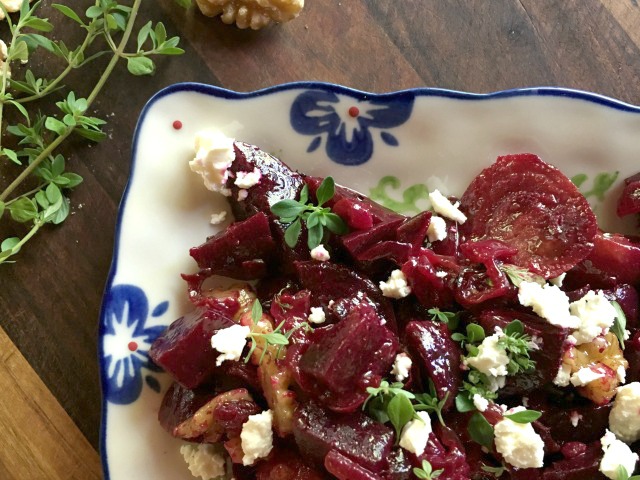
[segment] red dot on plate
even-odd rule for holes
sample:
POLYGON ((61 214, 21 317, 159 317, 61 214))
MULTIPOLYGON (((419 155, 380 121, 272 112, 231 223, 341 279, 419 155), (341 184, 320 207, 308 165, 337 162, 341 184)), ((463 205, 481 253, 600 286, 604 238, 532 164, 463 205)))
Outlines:
POLYGON ((348 113, 350 116, 354 118, 358 116, 360 112, 359 111, 358 107, 354 106, 353 106, 349 108, 348 113))
POLYGON ((128 343, 128 349, 133 352, 137 350, 138 346, 137 342, 133 341, 132 341, 128 343))
POLYGON ((181 121, 177 120, 175 120, 172 125, 175 130, 179 130, 181 129, 183 125, 181 121))

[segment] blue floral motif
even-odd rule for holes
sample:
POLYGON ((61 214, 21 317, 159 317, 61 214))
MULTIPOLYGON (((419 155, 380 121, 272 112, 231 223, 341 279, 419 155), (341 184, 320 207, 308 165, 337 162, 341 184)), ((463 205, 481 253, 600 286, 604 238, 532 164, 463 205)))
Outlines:
POLYGON ((290 112, 290 122, 295 131, 302 134, 314 136, 307 150, 309 153, 320 147, 323 135, 326 134, 326 153, 331 160, 342 165, 355 166, 365 163, 371 158, 374 148, 374 138, 371 130, 380 129, 380 139, 389 146, 399 146, 398 138, 386 130, 402 125, 409 119, 413 107, 414 95, 406 95, 358 100, 350 97, 323 90, 308 90, 298 95, 292 105, 290 112))
MULTIPOLYGON (((105 398, 110 402, 123 405, 133 403, 140 396, 143 385, 143 368, 156 372, 161 370, 148 358, 148 351, 152 343, 164 330, 164 326, 144 327, 149 315, 149 306, 147 297, 142 289, 133 285, 118 285, 111 288, 105 298, 105 305, 103 317, 103 333, 102 337, 104 356, 102 368, 104 381, 103 387, 105 398)), ((163 302, 154 308, 151 316, 159 316, 165 313, 168 307, 168 302, 163 302)), ((147 374, 144 381, 154 390, 158 392, 157 381, 151 380, 147 374)))

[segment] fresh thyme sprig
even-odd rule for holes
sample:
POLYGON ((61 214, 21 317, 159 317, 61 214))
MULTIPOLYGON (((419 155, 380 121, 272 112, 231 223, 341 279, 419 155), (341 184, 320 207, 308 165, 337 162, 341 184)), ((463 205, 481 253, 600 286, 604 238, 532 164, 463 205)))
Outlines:
POLYGON ((518 288, 522 282, 534 282, 543 285, 546 283, 543 277, 533 273, 526 269, 510 264, 502 264, 500 268, 508 277, 511 282, 518 288))
POLYGON ((450 330, 454 330, 458 327, 460 319, 459 313, 443 311, 438 308, 432 308, 427 311, 427 313, 432 316, 430 320, 437 320, 443 323, 447 324, 450 330))
POLYGON ((288 225, 285 231, 284 239, 288 246, 293 248, 297 245, 301 232, 303 222, 308 230, 308 246, 310 250, 321 244, 325 235, 325 228, 331 232, 340 235, 347 233, 348 229, 344 221, 336 214, 331 212, 329 207, 321 207, 335 195, 335 184, 333 178, 329 176, 322 181, 316 192, 317 206, 310 202, 307 184, 301 190, 299 200, 289 199, 281 200, 272 206, 271 210, 274 215, 278 216, 281 222, 288 225))
POLYGON ((535 367, 535 361, 531 360, 529 352, 537 348, 533 342, 532 337, 524 332, 524 326, 520 320, 514 320, 508 324, 504 331, 504 335, 498 341, 498 345, 504 349, 509 359, 509 363, 507 366, 508 375, 515 375, 519 373, 524 373, 532 371, 535 367))
POLYGON ((429 461, 423 460, 420 468, 416 467, 413 468, 413 473, 418 479, 425 480, 432 480, 438 478, 444 471, 444 469, 440 469, 433 471, 433 468, 429 461))
POLYGON ((106 121, 89 114, 92 105, 104 87, 119 60, 126 60, 128 69, 134 76, 154 73, 155 67, 151 55, 179 55, 184 51, 177 47, 178 37, 168 38, 164 24, 147 22, 138 32, 136 49, 131 52, 126 51, 130 38, 134 33, 136 21, 142 0, 134 0, 131 6, 119 4, 116 0, 96 0, 95 4, 87 9, 83 17, 67 5, 57 4, 51 5, 66 18, 67 22, 58 26, 61 31, 75 24, 85 32, 84 40, 75 47, 68 46, 61 40, 55 40, 54 26, 48 19, 37 16, 40 1, 30 5, 28 0, 23 0, 17 19, 12 18, 0 2, 0 8, 4 11, 11 38, 7 47, 7 55, 0 69, 0 127, 9 146, 0 143, 0 158, 24 167, 19 174, 0 190, 0 220, 6 212, 13 221, 28 225, 29 229, 23 236, 0 239, 0 264, 9 261, 45 224, 61 224, 69 214, 69 200, 67 192, 81 183, 83 179, 75 173, 67 171, 65 157, 57 151, 71 135, 76 134, 96 143, 107 137, 103 130, 106 121), (68 74, 87 65, 97 58, 110 55, 110 59, 98 80, 84 96, 65 86, 64 82, 68 74), (23 78, 17 78, 18 69, 11 69, 13 65, 26 63, 37 55, 40 50, 62 60, 64 67, 54 78, 38 78, 31 69, 26 69, 23 78), (28 104, 34 101, 48 99, 49 94, 63 91, 63 100, 50 103, 46 115, 28 104), (22 123, 8 125, 4 115, 9 107, 22 118, 22 123), (18 190, 26 180, 36 186, 26 191, 18 190))

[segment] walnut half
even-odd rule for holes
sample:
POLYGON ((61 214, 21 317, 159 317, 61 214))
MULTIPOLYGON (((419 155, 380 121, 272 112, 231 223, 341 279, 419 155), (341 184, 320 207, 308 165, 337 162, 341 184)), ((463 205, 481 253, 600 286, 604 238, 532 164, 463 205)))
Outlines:
POLYGON ((235 23, 240 29, 250 28, 254 30, 260 29, 273 23, 282 23, 296 18, 304 6, 304 0, 196 0, 201 11, 204 15, 212 17, 220 15, 223 22, 227 24, 231 24, 235 23))

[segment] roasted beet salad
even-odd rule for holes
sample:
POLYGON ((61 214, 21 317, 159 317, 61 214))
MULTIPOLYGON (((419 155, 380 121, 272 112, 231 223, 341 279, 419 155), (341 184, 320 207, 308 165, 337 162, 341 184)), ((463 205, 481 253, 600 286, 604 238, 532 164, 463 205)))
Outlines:
MULTIPOLYGON (((157 416, 169 434, 186 441, 180 449, 192 474, 203 479, 226 478, 272 480, 336 479, 345 480, 465 479, 624 480, 635 478, 640 447, 640 327, 639 323, 640 239, 601 231, 589 203, 565 175, 533 154, 506 155, 478 174, 459 200, 432 191, 431 209, 408 218, 326 178, 315 178, 293 170, 274 156, 211 130, 198 134, 191 169, 202 176, 206 187, 227 197, 236 221, 189 252, 199 267, 198 273, 183 275, 194 309, 171 324, 152 346, 151 358, 174 378, 157 416), (211 276, 234 278, 233 286, 217 287, 211 276)), ((634 214, 640 210, 640 179, 629 178, 618 211, 634 214)), ((225 215, 215 213, 211 222, 223 221, 225 215)))

